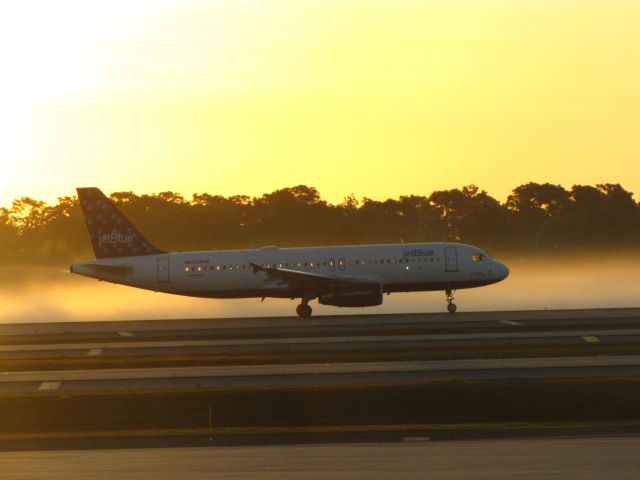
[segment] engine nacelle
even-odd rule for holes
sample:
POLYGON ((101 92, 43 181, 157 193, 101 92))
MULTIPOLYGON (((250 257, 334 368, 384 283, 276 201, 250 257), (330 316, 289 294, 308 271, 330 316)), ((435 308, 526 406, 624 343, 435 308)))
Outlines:
POLYGON ((341 307, 364 307, 380 305, 383 301, 383 294, 382 285, 368 284, 358 284, 351 286, 344 286, 338 289, 320 294, 317 301, 321 304, 341 307))

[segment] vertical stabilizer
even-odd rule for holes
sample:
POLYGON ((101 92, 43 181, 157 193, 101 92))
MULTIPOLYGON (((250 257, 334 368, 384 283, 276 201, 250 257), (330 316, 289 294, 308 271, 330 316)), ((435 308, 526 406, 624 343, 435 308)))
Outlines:
POLYGON ((100 189, 93 188, 76 188, 95 254, 97 259, 160 254, 165 253, 150 244, 122 213, 118 209, 112 201, 104 195, 100 189))

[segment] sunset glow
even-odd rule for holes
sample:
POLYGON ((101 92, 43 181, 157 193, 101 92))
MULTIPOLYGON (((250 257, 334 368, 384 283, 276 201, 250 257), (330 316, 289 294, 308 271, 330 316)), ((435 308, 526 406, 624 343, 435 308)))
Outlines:
POLYGON ((378 199, 406 194, 424 194, 474 183, 503 201, 513 187, 530 181, 572 184, 618 183, 640 194, 640 90, 640 5, 634 1, 575 0, 514 2, 509 0, 398 1, 295 1, 291 0, 145 1, 94 2, 63 0, 58 2, 28 1, 1 7, 0 48, 3 74, 0 78, 0 157, 3 169, 0 179, 0 206, 22 195, 52 201, 58 196, 73 195, 75 186, 99 186, 108 192, 130 190, 140 193, 174 190, 189 196, 195 192, 257 195, 300 183, 315 186, 328 201, 338 202, 351 193, 378 199))

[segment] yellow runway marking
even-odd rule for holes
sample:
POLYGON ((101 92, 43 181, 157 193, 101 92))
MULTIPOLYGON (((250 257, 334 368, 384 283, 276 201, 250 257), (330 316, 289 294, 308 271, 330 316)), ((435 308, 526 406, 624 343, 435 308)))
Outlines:
POLYGON ((62 383, 63 382, 59 382, 45 381, 40 384, 38 388, 39 391, 47 391, 58 390, 62 383))

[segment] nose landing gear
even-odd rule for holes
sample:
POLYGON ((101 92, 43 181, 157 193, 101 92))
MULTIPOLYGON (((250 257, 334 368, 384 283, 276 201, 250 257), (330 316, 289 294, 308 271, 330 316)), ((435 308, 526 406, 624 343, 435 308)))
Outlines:
POLYGON ((456 312, 457 308, 456 304, 452 302, 455 300, 454 295, 454 291, 451 289, 447 289, 445 292, 447 297, 447 301, 448 305, 447 306, 447 310, 452 314, 456 312))

